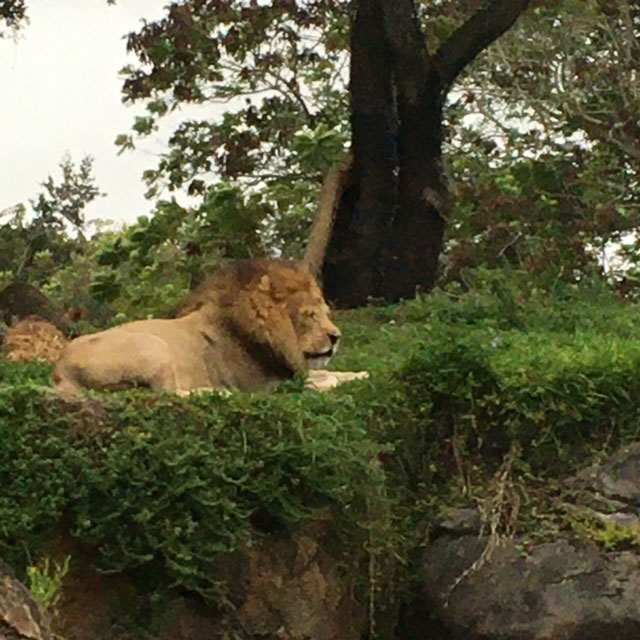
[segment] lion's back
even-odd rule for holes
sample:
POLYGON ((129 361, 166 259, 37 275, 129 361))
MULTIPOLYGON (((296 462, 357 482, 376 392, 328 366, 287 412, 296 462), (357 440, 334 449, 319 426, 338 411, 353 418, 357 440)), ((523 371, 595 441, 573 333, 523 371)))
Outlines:
MULTIPOLYGON (((184 358, 184 354, 192 350, 187 342, 192 337, 179 328, 170 326, 173 321, 147 320, 122 325, 100 332, 77 337, 66 346, 54 368, 53 380, 57 387, 73 385, 86 388, 105 389, 139 385, 175 389, 180 383, 175 381, 175 368, 184 358)), ((193 374, 194 367, 192 362, 188 370, 193 374)))

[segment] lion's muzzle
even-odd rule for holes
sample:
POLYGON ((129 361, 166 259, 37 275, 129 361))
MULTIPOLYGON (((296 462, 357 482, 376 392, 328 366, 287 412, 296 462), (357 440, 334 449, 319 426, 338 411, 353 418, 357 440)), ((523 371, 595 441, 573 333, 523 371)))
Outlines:
POLYGON ((341 337, 340 331, 336 327, 327 333, 327 343, 328 347, 326 350, 315 352, 305 352, 305 358, 307 361, 310 368, 315 369, 326 367, 330 359, 337 351, 341 337))

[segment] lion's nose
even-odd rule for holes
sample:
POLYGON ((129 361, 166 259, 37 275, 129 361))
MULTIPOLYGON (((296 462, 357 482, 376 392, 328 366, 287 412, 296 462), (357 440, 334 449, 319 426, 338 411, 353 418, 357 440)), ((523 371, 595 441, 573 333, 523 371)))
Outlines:
POLYGON ((330 332, 328 335, 330 341, 332 345, 333 346, 337 344, 340 339, 340 333, 338 332, 330 332))

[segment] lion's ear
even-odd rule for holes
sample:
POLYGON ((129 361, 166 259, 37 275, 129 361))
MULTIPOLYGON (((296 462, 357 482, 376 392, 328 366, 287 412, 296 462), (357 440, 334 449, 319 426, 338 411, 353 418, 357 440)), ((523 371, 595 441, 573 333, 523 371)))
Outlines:
POLYGON ((298 338, 286 307, 286 300, 275 291, 268 275, 263 274, 256 286, 239 292, 231 308, 230 320, 235 329, 252 342, 266 348, 269 356, 293 372, 306 374, 307 366, 304 355, 299 345, 298 338))

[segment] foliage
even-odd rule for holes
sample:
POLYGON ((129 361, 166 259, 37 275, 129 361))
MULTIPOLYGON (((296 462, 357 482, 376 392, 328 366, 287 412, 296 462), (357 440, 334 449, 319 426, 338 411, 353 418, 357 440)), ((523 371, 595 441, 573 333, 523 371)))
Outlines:
POLYGON ((12 34, 15 34, 21 26, 27 20, 26 11, 26 4, 24 0, 0 0, 0 25, 3 25, 0 29, 0 38, 6 35, 5 27, 9 29, 12 34))
POLYGON ((140 313, 165 313, 177 304, 184 294, 221 262, 223 256, 235 259, 254 257, 263 254, 259 225, 265 205, 256 197, 244 197, 238 187, 220 183, 209 190, 202 204, 198 208, 184 209, 174 200, 158 202, 153 217, 140 216, 137 221, 120 232, 105 233, 96 239, 93 261, 96 265, 89 288, 95 299, 111 302, 116 310, 131 318, 140 313))
POLYGON ((345 2, 282 3, 196 2, 189 0, 172 4, 163 19, 148 22, 138 33, 129 33, 127 47, 137 55, 140 64, 123 69, 125 101, 145 101, 146 114, 135 119, 131 134, 121 134, 116 141, 122 150, 133 147, 137 138, 143 138, 157 130, 158 121, 181 105, 228 103, 229 107, 216 121, 189 119, 182 122, 169 139, 169 147, 157 167, 144 173, 151 198, 165 188, 182 189, 205 203, 217 178, 235 185, 239 183, 261 203, 260 217, 270 230, 269 241, 290 252, 300 247, 301 222, 307 223, 320 177, 341 154, 347 137, 347 108, 345 72, 348 23, 345 2))
MULTIPOLYGON (((623 305, 597 280, 577 286, 558 283, 553 293, 530 288, 525 272, 479 271, 468 291, 455 284, 424 299, 408 302, 398 307, 361 310, 342 315, 341 327, 352 344, 349 353, 337 355, 336 367, 369 369, 384 377, 401 382, 404 408, 411 408, 423 429, 429 429, 431 446, 439 447, 456 432, 469 460, 485 465, 502 458, 513 441, 520 441, 529 464, 542 474, 576 466, 594 443, 621 438, 630 440, 637 436, 637 371, 640 364, 640 350, 632 307, 623 305)), ((422 456, 415 442, 406 441, 406 450, 422 456)), ((413 467, 426 469, 434 461, 417 461, 413 467)))
POLYGON ((58 185, 50 175, 42 184, 44 190, 31 203, 34 213, 41 221, 43 225, 53 224, 60 226, 66 221, 76 229, 81 230, 85 222, 82 210, 97 197, 104 195, 95 184, 92 172, 93 159, 89 156, 84 157, 76 170, 70 157, 66 155, 59 165, 62 172, 62 180, 58 185))
POLYGON ((377 556, 380 585, 409 578, 393 558, 408 559, 441 504, 482 498, 487 482, 509 451, 519 451, 515 472, 526 477, 557 478, 583 465, 595 453, 637 437, 640 420, 640 349, 633 305, 623 304, 598 280, 577 286, 559 283, 552 292, 528 287, 526 273, 479 270, 468 291, 456 284, 427 297, 391 307, 374 307, 340 314, 348 348, 336 358, 336 368, 368 368, 372 378, 348 384, 328 394, 317 394, 289 384, 276 394, 201 394, 188 399, 142 392, 115 394, 78 405, 65 405, 27 382, 33 373, 17 374, 18 365, 7 365, 12 385, 0 388, 0 517, 2 554, 19 554, 18 540, 33 551, 63 520, 74 536, 96 549, 101 569, 153 568, 154 585, 179 584, 216 599, 222 587, 207 569, 221 553, 252 543, 273 528, 292 528, 330 511, 333 535, 363 581, 367 581, 365 546, 377 556))
MULTIPOLYGON (((334 505, 337 517, 352 531, 361 528, 351 515, 382 478, 380 468, 370 463, 380 448, 367 437, 364 425, 357 420, 346 426, 330 412, 330 404, 344 412, 353 404, 347 396, 330 402, 323 396, 308 394, 237 396, 230 398, 207 395, 185 402, 173 397, 130 394, 109 405, 103 421, 118 425, 118 429, 76 437, 69 427, 82 418, 62 409, 54 399, 43 400, 31 391, 14 387, 3 389, 0 406, 0 428, 5 441, 0 468, 3 489, 0 504, 7 526, 3 528, 3 548, 8 552, 19 541, 29 545, 66 513, 72 531, 80 540, 100 546, 102 567, 114 571, 156 562, 176 582, 210 595, 217 585, 205 567, 220 553, 251 542, 259 533, 251 529, 250 515, 260 508, 276 521, 292 524, 322 504, 334 505), (9 510, 17 511, 21 516, 9 518, 9 510)), ((101 419, 85 416, 92 428, 101 419)))
POLYGON ((112 322, 116 312, 102 297, 93 293, 91 286, 93 282, 101 277, 101 270, 96 266, 95 254, 99 247, 102 240, 102 233, 92 239, 83 247, 83 251, 72 254, 67 264, 60 265, 54 273, 42 287, 43 292, 60 308, 66 309, 70 318, 75 321, 75 327, 78 333, 86 333, 105 326, 112 322))
POLYGON ((85 241, 82 231, 84 224, 83 210, 86 205, 102 194, 95 184, 92 172, 92 158, 88 156, 82 159, 77 168, 69 156, 65 156, 59 164, 62 175, 58 182, 51 175, 42 183, 43 189, 30 203, 32 211, 29 215, 22 204, 0 212, 0 216, 10 216, 9 220, 0 226, 0 272, 4 277, 5 282, 12 279, 25 279, 38 286, 44 284, 58 268, 69 263, 74 252, 81 250, 85 241), (68 232, 69 224, 78 236, 74 239, 68 232))
POLYGON ((45 386, 49 384, 51 372, 51 366, 47 363, 39 361, 14 362, 0 357, 0 380, 3 385, 13 386, 32 385, 41 385, 45 386))
MULTIPOLYGON (((448 277, 458 277, 461 268, 477 265, 515 265, 534 274, 540 281, 575 280, 601 264, 619 281, 621 266, 630 267, 638 251, 629 233, 637 228, 639 212, 637 123, 639 116, 634 75, 640 53, 637 5, 626 0, 616 3, 601 0, 569 1, 539 4, 521 18, 518 30, 511 31, 489 48, 486 55, 476 61, 460 84, 449 113, 451 169, 456 178, 455 205, 449 230, 448 277), (622 239, 626 260, 612 260, 611 255, 622 239)), ((629 286, 635 279, 635 271, 625 274, 629 286)))
POLYGON ((29 589, 35 598, 46 611, 54 612, 62 594, 61 592, 62 582, 69 570, 70 560, 70 556, 65 556, 61 562, 53 561, 47 556, 37 565, 31 565, 27 567, 27 573, 29 589))
POLYGON ((1 284, 7 284, 19 276, 25 275, 34 284, 43 284, 59 266, 69 260, 73 249, 74 243, 63 230, 52 226, 45 227, 39 222, 29 218, 26 209, 22 204, 0 212, 0 216, 9 218, 0 227, 0 270, 1 284))
POLYGON ((620 550, 640 547, 640 532, 633 526, 604 521, 593 516, 592 514, 586 512, 572 514, 569 518, 569 523, 572 528, 579 537, 584 540, 598 543, 606 550, 620 550))

